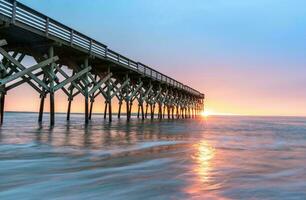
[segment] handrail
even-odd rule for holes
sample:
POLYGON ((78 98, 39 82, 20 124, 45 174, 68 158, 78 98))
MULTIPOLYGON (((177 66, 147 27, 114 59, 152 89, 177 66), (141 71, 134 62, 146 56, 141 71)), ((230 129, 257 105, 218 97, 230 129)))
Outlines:
POLYGON ((65 25, 55 20, 50 18, 43 14, 15 0, 0 0, 0 14, 11 19, 11 23, 15 24, 16 22, 21 23, 42 32, 47 36, 52 36, 62 40, 68 43, 73 46, 74 45, 91 54, 104 59, 108 59, 113 61, 139 73, 149 77, 155 80, 168 83, 174 87, 179 88, 188 92, 194 95, 204 98, 204 95, 196 90, 173 79, 141 63, 132 60, 110 49, 104 44, 97 41, 65 25))

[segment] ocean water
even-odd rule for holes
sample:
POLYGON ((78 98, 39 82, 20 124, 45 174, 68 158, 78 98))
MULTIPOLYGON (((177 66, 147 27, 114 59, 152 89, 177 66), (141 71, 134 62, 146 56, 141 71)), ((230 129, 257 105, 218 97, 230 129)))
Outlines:
POLYGON ((51 130, 48 125, 48 116, 45 116, 45 121, 41 126, 37 122, 37 114, 25 113, 5 113, 5 124, 0 129, 0 200, 33 199, 101 199, 128 200, 139 199, 143 200, 156 199, 284 199, 306 199, 306 118, 279 117, 211 117, 198 119, 176 120, 147 120, 143 121, 135 119, 128 123, 124 120, 115 120, 110 124, 99 115, 94 115, 92 121, 88 127, 84 127, 83 115, 72 115, 69 124, 65 120, 65 115, 57 114, 56 119, 56 126, 51 130))

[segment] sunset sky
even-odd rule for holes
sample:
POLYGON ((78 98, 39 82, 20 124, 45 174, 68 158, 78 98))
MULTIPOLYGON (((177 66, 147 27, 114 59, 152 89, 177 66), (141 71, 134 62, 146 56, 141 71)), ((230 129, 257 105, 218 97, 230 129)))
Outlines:
MULTIPOLYGON (((206 94, 206 108, 213 113, 224 113, 258 115, 306 115, 306 1, 298 0, 258 0, 254 1, 236 0, 192 0, 118 0, 114 1, 106 0, 21 0, 27 5, 63 23, 104 43, 114 50, 128 57, 146 64, 206 94)), ((23 110, 38 111, 39 96, 28 87, 24 86, 9 93, 7 102, 6 110, 23 110), (20 98, 15 97, 22 97, 24 102, 20 104, 20 98)), ((60 95, 56 105, 57 111, 66 111, 67 98, 60 95)), ((74 111, 83 111, 83 105, 81 97, 74 104, 74 111)), ((96 113, 102 111, 102 98, 95 108, 96 113)))

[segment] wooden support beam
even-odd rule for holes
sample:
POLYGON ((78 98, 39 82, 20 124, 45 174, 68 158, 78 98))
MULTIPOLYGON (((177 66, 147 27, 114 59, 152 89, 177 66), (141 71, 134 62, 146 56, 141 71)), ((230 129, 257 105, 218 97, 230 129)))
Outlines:
MULTIPOLYGON (((46 91, 43 89, 40 95, 40 100, 41 98, 39 112, 38 122, 41 123, 43 118, 44 106, 45 99, 46 95, 46 91)), ((46 76, 44 75, 43 81, 46 82, 46 76)))
POLYGON ((131 119, 132 110, 133 104, 133 103, 131 100, 130 102, 129 115, 131 119))
POLYGON ((137 117, 139 120, 140 116, 140 104, 138 104, 137 117))
MULTIPOLYGON (((89 108, 88 102, 89 98, 88 83, 89 82, 88 79, 88 72, 90 71, 86 69, 91 69, 91 67, 89 67, 88 63, 88 59, 87 57, 84 61, 84 66, 85 70, 84 77, 82 80, 84 80, 86 82, 85 87, 84 94, 85 92, 85 124, 86 126, 89 122, 89 112, 88 108, 89 108)), ((83 71, 82 69, 81 73, 83 71)))
POLYGON ((158 118, 161 119, 162 119, 162 105, 159 101, 158 106, 158 118))
MULTIPOLYGON (((93 93, 90 98, 90 107, 89 116, 89 120, 93 119, 92 118, 93 105, 95 100, 95 94, 93 93)), ((97 75, 95 75, 95 77, 91 80, 96 81, 97 79, 97 75)))
POLYGON ((43 94, 41 94, 40 99, 41 99, 40 103, 39 114, 38 122, 42 122, 43 116, 44 107, 45 95, 43 94))
MULTIPOLYGON (((53 76, 50 76, 49 79, 49 85, 50 103, 50 126, 54 126, 55 120, 55 111, 54 90, 54 81, 53 76)), ((49 49, 49 58, 53 58, 54 56, 54 48, 52 45, 49 49)), ((51 63, 49 69, 49 73, 52 74, 54 73, 55 63, 51 63)))
POLYGON ((175 106, 172 106, 172 110, 171 108, 172 112, 172 119, 174 119, 175 106))
MULTIPOLYGON (((107 84, 107 97, 109 112, 109 122, 113 121, 112 120, 112 104, 111 99, 112 101, 111 92, 112 88, 110 79, 109 77, 107 84)), ((110 71, 110 66, 108 69, 108 73, 111 74, 112 74, 110 71)))
POLYGON ((167 105, 167 113, 168 119, 170 119, 170 115, 171 109, 170 105, 167 105))
POLYGON ((145 118, 144 113, 143 101, 141 104, 141 110, 142 120, 146 119, 145 118))
POLYGON ((121 114, 122 100, 123 99, 119 100, 119 104, 118 113, 118 119, 120 119, 121 115, 121 114))
POLYGON ((104 115, 104 119, 106 119, 107 112, 108 102, 106 100, 105 102, 104 115))
POLYGON ((92 118, 92 113, 93 109, 94 99, 92 96, 90 99, 90 105, 89 116, 89 120, 93 119, 92 118))
POLYGON ((86 126, 89 122, 89 116, 88 105, 89 107, 88 102, 88 97, 85 96, 85 117, 84 115, 85 119, 85 124, 86 126))
MULTIPOLYGON (((125 93, 126 109, 127 121, 130 121, 130 116, 131 118, 130 113, 130 98, 129 93, 130 93, 129 89, 128 85, 129 87, 129 81, 127 85, 125 88, 125 93)), ((125 80, 129 79, 128 74, 126 74, 126 78, 125 80)))
MULTIPOLYGON (((5 89, 5 85, 1 85, 3 86, 0 86, 0 125, 4 124, 3 123, 4 113, 5 97, 6 93, 5 89)), ((1 79, 4 75, 3 71, 1 74, 0 72, 0 77, 1 79)))
MULTIPOLYGON (((139 97, 137 98, 138 100, 138 107, 137 118, 140 118, 140 111, 141 113, 141 117, 143 121, 145 119, 144 112, 144 104, 143 106, 144 102, 143 97, 145 93, 145 92, 144 88, 141 88, 139 92, 139 97)), ((141 79, 138 81, 141 82, 141 79)))
POLYGON ((155 102, 153 106, 151 103, 151 119, 154 119, 155 107, 155 102))
POLYGON ((185 114, 185 119, 188 119, 188 108, 185 106, 184 110, 185 114))
POLYGON ((73 95, 72 97, 73 91, 74 88, 72 87, 70 87, 70 95, 68 97, 68 102, 67 115, 66 120, 69 121, 70 120, 71 106, 73 99, 73 95))
POLYGON ((127 121, 131 120, 130 119, 129 110, 130 112, 129 104, 130 106, 129 101, 130 100, 126 100, 126 111, 127 121))
POLYGON ((146 119, 148 114, 148 109, 149 105, 147 102, 146 106, 145 117, 146 119))
POLYGON ((113 121, 112 120, 112 107, 111 100, 109 100, 109 106, 108 104, 109 112, 109 122, 113 121))
POLYGON ((5 92, 0 92, 0 125, 1 125, 3 124, 4 114, 5 98, 5 92))

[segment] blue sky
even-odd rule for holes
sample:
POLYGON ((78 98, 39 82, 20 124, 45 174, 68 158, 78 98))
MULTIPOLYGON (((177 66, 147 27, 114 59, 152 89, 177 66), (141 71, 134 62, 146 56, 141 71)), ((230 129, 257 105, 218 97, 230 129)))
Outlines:
POLYGON ((207 94, 207 105, 212 111, 222 113, 255 114, 286 115, 306 115, 306 109, 300 109, 306 107, 306 1, 298 0, 258 0, 254 1, 236 0, 195 0, 191 1, 175 0, 111 0, 21 0, 27 5, 106 44, 112 49, 136 60, 149 65, 207 94))

